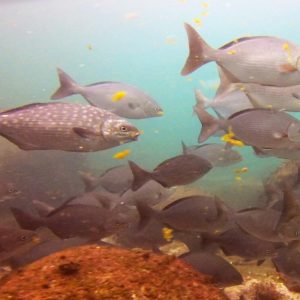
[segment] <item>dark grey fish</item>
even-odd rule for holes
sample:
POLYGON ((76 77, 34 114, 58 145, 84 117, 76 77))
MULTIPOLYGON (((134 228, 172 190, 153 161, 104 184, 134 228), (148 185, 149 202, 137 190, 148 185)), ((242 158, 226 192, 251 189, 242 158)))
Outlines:
POLYGON ((292 245, 291 246, 280 249, 276 257, 272 258, 272 261, 277 271, 278 272, 285 276, 287 286, 293 290, 300 292, 300 253, 299 249, 298 249, 292 245))
POLYGON ((241 210, 235 214, 234 219, 240 228, 249 234, 259 239, 272 242, 280 242, 284 241, 284 238, 279 236, 277 230, 281 216, 281 212, 274 209, 262 208, 251 208, 247 209, 241 210))
POLYGON ((196 145, 187 147, 182 141, 183 154, 191 154, 199 156, 205 159, 211 163, 215 167, 223 167, 231 165, 242 161, 242 157, 237 151, 230 148, 223 144, 212 144, 196 145))
POLYGON ((127 165, 121 165, 109 169, 102 173, 98 181, 100 185, 101 186, 106 190, 112 193, 116 193, 121 194, 128 190, 130 188, 133 181, 133 176, 130 167, 127 165))
POLYGON ((188 264, 201 273, 211 276, 213 282, 221 286, 228 286, 242 284, 243 280, 242 276, 231 264, 221 257, 211 253, 204 251, 199 251, 195 252, 190 252, 179 257, 183 260, 188 264))
POLYGON ((247 260, 258 260, 260 261, 265 259, 268 257, 274 256, 279 247, 283 247, 283 243, 275 243, 259 239, 249 234, 237 227, 233 227, 222 233, 216 236, 212 237, 213 241, 217 242, 225 255, 236 255, 241 257, 247 260))
POLYGON ((206 196, 192 196, 183 198, 177 200, 167 206, 161 211, 155 210, 142 201, 137 201, 137 207, 140 217, 140 228, 143 228, 151 219, 155 219, 173 229, 184 231, 190 231, 203 232, 215 230, 222 230, 228 223, 227 213, 219 200, 214 197, 206 196))
POLYGON ((102 109, 91 106, 78 104, 56 103, 35 103, 0 113, 0 134, 24 150, 48 150, 52 149, 77 152, 88 152, 106 149, 136 140, 140 133, 137 128, 124 119, 112 113, 102 109))
POLYGON ((136 191, 148 181, 150 180, 154 180, 161 184, 162 186, 166 187, 170 187, 178 185, 185 185, 191 183, 195 181, 203 176, 212 169, 211 163, 204 159, 195 155, 190 154, 186 155, 182 155, 170 158, 166 160, 161 163, 151 172, 146 171, 139 167, 135 162, 129 161, 128 162, 133 174, 134 180, 131 187, 133 191, 136 191))
POLYGON ((82 96, 92 105, 112 112, 120 116, 127 118, 137 119, 162 116, 164 112, 155 100, 144 92, 136 87, 125 83, 109 81, 92 84, 87 86, 82 86, 77 83, 68 75, 63 70, 57 69, 61 87, 52 95, 51 99, 60 99, 71 95, 78 94, 82 96), (121 99, 115 99, 115 95, 121 92, 121 99))
POLYGON ((75 247, 88 244, 91 241, 85 240, 87 239, 76 237, 65 239, 66 240, 56 239, 46 241, 35 246, 29 250, 19 255, 13 255, 8 261, 9 265, 13 268, 18 268, 33 262, 43 257, 47 256, 51 254, 68 248, 75 247))
POLYGON ((25 229, 34 230, 40 227, 48 227, 54 234, 63 239, 77 236, 87 238, 91 240, 97 240, 109 234, 114 231, 114 226, 118 227, 118 217, 114 218, 109 210, 99 207, 78 204, 74 205, 66 205, 54 210, 44 217, 33 216, 17 208, 10 208, 13 214, 20 227, 25 229))
POLYGON ((208 113, 199 105, 194 108, 202 125, 201 131, 198 140, 200 143, 205 141, 213 134, 220 129, 227 131, 231 130, 234 134, 234 138, 243 142, 248 145, 255 146, 258 148, 285 149, 293 149, 300 148, 300 121, 285 112, 265 109, 250 109, 242 111, 232 115, 226 120, 218 120, 208 113))
POLYGON ((19 253, 22 253, 27 250, 33 247, 37 244, 41 242, 41 240, 38 235, 38 234, 33 231, 15 228, 4 227, 0 227, 0 261, 6 260, 10 257, 19 253))

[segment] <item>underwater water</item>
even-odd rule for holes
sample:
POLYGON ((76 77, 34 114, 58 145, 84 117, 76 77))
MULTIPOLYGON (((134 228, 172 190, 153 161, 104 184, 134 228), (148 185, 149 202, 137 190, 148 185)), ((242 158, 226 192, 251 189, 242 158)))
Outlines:
MULTIPOLYGON (((36 102, 40 103, 55 102, 49 98, 59 86, 57 67, 62 69, 79 83, 85 85, 103 81, 118 81, 134 85, 152 96, 163 109, 164 115, 160 117, 130 120, 142 133, 137 141, 100 151, 89 153, 75 153, 50 150, 26 151, 20 149, 0 136, 0 181, 11 184, 20 192, 16 197, 0 203, 3 212, 4 224, 16 224, 10 219, 9 206, 18 206, 33 211, 31 200, 47 201, 55 206, 61 204, 61 200, 83 191, 84 187, 78 171, 100 174, 107 169, 131 160, 150 171, 165 159, 182 154, 181 141, 196 146, 201 125, 193 110, 195 103, 194 89, 198 89, 211 100, 214 96, 220 82, 215 62, 207 64, 186 76, 181 76, 180 72, 188 54, 188 41, 183 24, 187 22, 193 26, 210 45, 216 48, 239 37, 263 35, 281 37, 300 45, 299 30, 299 14, 300 4, 291 0, 257 1, 221 0, 164 0, 160 1, 120 0, 0 0, 0 109, 4 110, 36 102), (114 154, 129 148, 130 154, 122 160, 114 159, 114 154)), ((198 188, 217 196, 235 208, 245 208, 264 205, 259 200, 263 190, 263 183, 284 160, 276 157, 261 158, 255 155, 250 147, 233 147, 244 157, 241 162, 225 167, 215 168, 202 178, 190 184, 190 188, 198 188), (238 175, 234 170, 247 167, 247 172, 238 175)), ((82 96, 75 95, 61 99, 62 102, 88 104, 82 96)), ((214 135, 208 142, 221 143, 220 137, 214 135)), ((291 113, 298 118, 299 113, 291 113)))

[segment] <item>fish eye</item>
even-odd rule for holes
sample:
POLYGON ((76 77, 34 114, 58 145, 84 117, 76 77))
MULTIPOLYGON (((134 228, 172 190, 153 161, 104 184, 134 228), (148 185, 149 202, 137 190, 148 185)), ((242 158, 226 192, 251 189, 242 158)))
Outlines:
POLYGON ((128 130, 129 129, 125 126, 124 125, 120 126, 120 131, 123 132, 127 132, 128 130))
POLYGON ((18 238, 22 241, 28 240, 26 239, 28 238, 24 235, 23 235, 18 238))

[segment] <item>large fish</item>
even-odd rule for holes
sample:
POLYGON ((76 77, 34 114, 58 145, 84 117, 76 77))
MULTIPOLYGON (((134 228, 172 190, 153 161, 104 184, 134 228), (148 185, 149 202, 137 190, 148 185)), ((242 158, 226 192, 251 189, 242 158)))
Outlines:
POLYGON ((110 111, 120 116, 127 118, 137 119, 162 116, 163 115, 163 111, 156 101, 151 97, 136 87, 125 83, 108 81, 96 83, 86 86, 82 86, 77 83, 68 75, 63 70, 57 69, 61 87, 52 95, 51 99, 60 99, 75 94, 79 94, 85 98, 90 104, 110 111))
POLYGON ((131 161, 128 162, 133 174, 134 179, 131 187, 133 191, 136 191, 148 181, 150 180, 154 180, 161 184, 162 186, 166 187, 170 187, 178 185, 185 185, 193 182, 203 176, 213 168, 210 162, 198 156, 190 154, 186 155, 180 155, 166 160, 161 163, 151 172, 149 172, 141 168, 135 163, 131 161))
POLYGON ((167 206, 161 211, 156 210, 148 206, 145 202, 137 201, 137 208, 140 215, 140 228, 143 228, 151 219, 155 219, 164 224, 174 229, 182 231, 191 231, 202 232, 216 230, 223 230, 223 228, 229 226, 228 214, 220 200, 210 196, 202 196, 199 195, 195 196, 185 197, 175 201, 167 206))
POLYGON ((187 32, 189 41, 189 55, 181 73, 182 75, 186 75, 194 71, 206 63, 213 61, 227 70, 236 78, 238 82, 257 83, 266 85, 283 86, 288 86, 300 84, 299 60, 300 54, 300 47, 287 40, 275 37, 263 36, 245 37, 232 41, 218 49, 211 48, 189 24, 185 24, 185 28, 187 32))
POLYGON ((205 111, 201 105, 196 105, 195 110, 202 126, 198 141, 201 143, 205 141, 212 135, 220 129, 234 133, 234 139, 239 140, 248 145, 254 146, 258 148, 285 149, 293 149, 300 148, 300 122, 295 118, 284 112, 257 108, 244 110, 234 114, 225 120, 218 120, 205 111))
POLYGON ((91 152, 110 148, 118 145, 136 140, 140 133, 138 129, 132 125, 126 120, 112 113, 102 109, 91 106, 78 104, 56 103, 34 103, 0 113, 0 134, 24 150, 60 150, 78 152, 91 152))
POLYGON ((34 230, 43 226, 48 228, 56 235, 61 238, 69 238, 77 236, 83 237, 92 240, 96 240, 110 234, 116 224, 118 224, 118 216, 113 212, 107 209, 101 207, 78 204, 72 204, 65 206, 63 205, 59 208, 52 210, 47 216, 41 217, 32 215, 18 208, 12 207, 11 210, 17 222, 23 229, 34 230))

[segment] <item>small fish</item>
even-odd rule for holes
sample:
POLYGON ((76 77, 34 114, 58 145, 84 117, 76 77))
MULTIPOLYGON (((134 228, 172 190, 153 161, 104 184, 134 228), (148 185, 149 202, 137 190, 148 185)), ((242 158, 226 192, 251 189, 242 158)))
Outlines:
POLYGON ((124 150, 119 152, 113 155, 113 158, 118 159, 123 159, 128 156, 131 152, 131 151, 130 149, 126 149, 124 150))
MULTIPOLYGON (((208 108, 212 108, 220 118, 228 119, 232 115, 240 111, 254 107, 249 98, 240 88, 237 88, 237 84, 233 83, 237 81, 229 75, 227 71, 222 68, 218 66, 219 75, 220 79, 220 84, 216 93, 216 96, 211 100, 207 99, 199 90, 195 90, 196 106, 208 108)), ((244 85, 243 83, 239 85, 244 85)))
POLYGON ((38 235, 38 234, 33 231, 29 230, 20 229, 5 227, 0 227, 0 260, 1 262, 9 258, 14 255, 16 255, 19 253, 23 253, 36 245, 41 242, 41 240, 38 235))
POLYGON ((210 143, 212 144, 197 145, 188 147, 182 142, 183 155, 184 154, 193 154, 201 157, 207 160, 215 167, 223 167, 231 165, 239 162, 242 161, 242 156, 236 151, 222 144, 216 144, 210 143))
POLYGON ((23 150, 60 150, 76 152, 89 152, 102 150, 114 147, 118 145, 136 140, 140 133, 138 129, 132 125, 126 120, 108 111, 95 107, 87 105, 61 103, 36 103, 23 106, 0 113, 0 134, 23 150))
POLYGON ((300 84, 299 60, 300 54, 299 46, 280 38, 265 36, 243 37, 238 39, 238 42, 234 41, 230 42, 218 49, 213 49, 203 40, 195 29, 188 24, 184 24, 188 36, 190 53, 181 72, 182 75, 187 75, 208 62, 214 61, 225 69, 241 82, 252 83, 257 83, 265 85, 282 86, 290 86, 300 84), (288 44, 288 48, 283 49, 282 45, 288 44), (263 53, 266 55, 261 55, 263 53))
POLYGON ((144 185, 147 181, 152 180, 156 181, 165 187, 170 187, 178 185, 183 185, 191 183, 203 176, 212 169, 212 164, 205 159, 195 155, 188 154, 174 157, 166 160, 161 163, 151 172, 146 171, 140 167, 135 163, 131 161, 128 161, 130 167, 133 174, 134 179, 131 187, 134 192, 144 185))
POLYGON ((241 167, 243 168, 236 169, 233 171, 237 174, 240 174, 248 172, 249 168, 248 170, 248 167, 241 167))
POLYGON ((127 92, 125 91, 118 91, 114 93, 112 97, 112 101, 115 102, 117 102, 123 99, 127 94, 127 92))
POLYGON ((153 98, 141 90, 134 86, 125 83, 109 81, 96 83, 85 86, 80 85, 61 69, 57 70, 60 83, 60 87, 58 89, 50 98, 55 100, 70 96, 70 95, 79 94, 85 98, 91 105, 110 111, 122 117, 127 118, 138 119, 154 117, 158 117, 163 115, 163 110, 153 98))
POLYGON ((212 277, 212 282, 221 286, 225 286, 238 285, 242 283, 243 281, 242 275, 228 262, 220 256, 210 253, 206 251, 196 251, 194 252, 190 252, 179 257, 195 269, 201 273, 208 275, 212 277))

